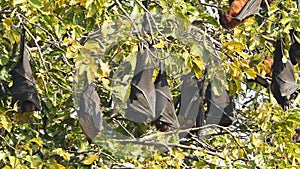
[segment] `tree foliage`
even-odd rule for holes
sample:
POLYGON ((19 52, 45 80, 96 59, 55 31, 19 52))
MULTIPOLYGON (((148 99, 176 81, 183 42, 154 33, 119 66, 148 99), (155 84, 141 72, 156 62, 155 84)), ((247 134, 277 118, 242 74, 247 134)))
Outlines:
MULTIPOLYGON (((171 0, 151 1, 147 11, 141 1, 65 0, 52 1, 48 0, 2 0, 0 7, 0 76, 8 93, 1 98, 0 126, 3 128, 0 137, 0 168, 87 168, 91 166, 107 168, 129 167, 166 168, 216 168, 220 167, 231 168, 298 168, 300 161, 300 149, 298 144, 292 142, 293 131, 300 123, 298 96, 289 110, 283 111, 274 99, 269 89, 248 80, 256 78, 257 74, 265 76, 268 68, 263 62, 265 56, 273 57, 274 45, 275 40, 282 40, 284 47, 284 61, 288 59, 288 51, 291 45, 290 30, 300 31, 299 15, 295 0, 278 0, 260 9, 259 14, 233 30, 225 30, 219 26, 216 6, 221 10, 228 10, 228 0, 207 0, 203 1, 189 0, 171 0), (200 137, 191 137, 181 141, 175 136, 177 131, 165 133, 156 132, 151 125, 136 124, 123 118, 125 102, 128 97, 128 84, 132 77, 139 43, 145 41, 156 41, 154 47, 162 51, 160 58, 164 61, 172 94, 175 102, 179 99, 182 75, 192 72, 197 78, 201 78, 207 65, 211 68, 208 73, 208 79, 213 82, 213 89, 217 94, 224 84, 235 99, 238 113, 235 122, 229 128, 216 125, 208 125, 195 129, 207 134, 200 137), (29 52, 31 66, 36 80, 37 88, 42 104, 42 112, 17 113, 17 106, 12 104, 12 99, 8 89, 13 85, 9 72, 18 59, 18 54, 13 51, 14 43, 18 44, 22 24, 24 24, 27 39, 26 48, 29 52), (108 125, 102 135, 90 143, 81 130, 76 113, 78 109, 75 104, 82 76, 86 70, 89 82, 95 81, 103 110, 104 118, 108 125), (149 11, 153 32, 142 31, 143 15, 149 11), (109 132, 117 132, 119 140, 109 138, 109 132), (126 130, 134 134, 129 136, 126 130), (141 137, 135 140, 131 137, 141 137)), ((297 65, 294 70, 300 71, 297 65)))

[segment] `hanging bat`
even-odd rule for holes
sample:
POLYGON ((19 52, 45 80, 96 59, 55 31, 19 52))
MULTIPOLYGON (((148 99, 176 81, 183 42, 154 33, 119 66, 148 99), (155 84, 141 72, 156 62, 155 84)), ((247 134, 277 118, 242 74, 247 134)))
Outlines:
POLYGON ((209 82, 205 91, 205 100, 207 104, 207 108, 205 120, 206 120, 206 124, 217 124, 226 127, 232 124, 235 114, 235 105, 233 101, 232 97, 230 97, 228 91, 227 92, 225 86, 223 86, 223 92, 219 95, 214 94, 212 90, 212 84, 210 83, 209 82))
POLYGON ((155 120, 155 124, 159 131, 170 131, 172 127, 173 128, 178 128, 179 124, 175 111, 173 100, 170 89, 168 84, 167 79, 166 73, 161 66, 161 69, 160 69, 155 82, 154 83, 155 87, 156 95, 155 114, 156 112, 155 118, 158 118, 158 120, 155 120))
POLYGON ((226 28, 227 29, 232 29, 246 21, 248 18, 252 16, 259 10, 262 0, 230 0, 229 3, 230 3, 230 7, 228 11, 226 12, 219 10, 219 21, 222 27, 226 28))
POLYGON ((298 90, 298 86, 295 81, 294 72, 294 68, 290 60, 289 60, 285 63, 282 62, 282 56, 283 58, 282 49, 282 45, 280 40, 275 43, 274 59, 274 63, 272 67, 272 77, 271 90, 274 96, 277 101, 282 107, 285 110, 289 107, 290 103, 291 97, 298 90))
POLYGON ((140 50, 138 51, 137 60, 134 76, 131 82, 131 86, 129 99, 127 102, 128 107, 125 113, 125 118, 135 122, 142 123, 151 123, 155 125, 159 131, 168 131, 172 128, 178 128, 178 121, 175 112, 172 96, 167 82, 166 73, 161 69, 158 74, 154 83, 152 80, 154 65, 151 60, 151 55, 149 50, 145 49, 143 54, 140 50))
POLYGON ((148 50, 144 50, 143 54, 140 48, 138 51, 135 71, 134 72, 134 76, 131 82, 130 94, 129 98, 127 102, 127 109, 125 113, 125 118, 135 122, 142 123, 150 123, 155 118, 156 112, 155 114, 156 94, 155 87, 153 81, 152 83, 152 79, 154 68, 154 64, 148 59, 150 58, 148 50))
POLYGON ((84 87, 80 95, 77 104, 79 107, 78 113, 79 121, 81 127, 88 138, 92 140, 101 134, 103 128, 102 123, 102 111, 100 105, 100 99, 95 88, 94 84, 90 83, 89 84, 85 75, 84 86, 84 87))
MULTIPOLYGON (((191 74, 184 75, 182 78, 181 94, 180 99, 180 107, 178 115, 179 125, 180 123, 180 129, 182 130, 195 127, 198 125, 196 124, 202 125, 204 120, 202 114, 199 114, 199 112, 204 112, 200 110, 202 106, 203 108, 203 99, 201 96, 202 85, 203 85, 205 79, 204 75, 203 78, 199 80, 194 76, 190 73, 191 74)), ((179 135, 181 136, 179 137, 184 137, 189 133, 183 133, 179 135)))
POLYGON ((10 90, 12 94, 13 102, 14 103, 18 102, 19 110, 21 112, 29 112, 39 110, 41 110, 41 107, 40 102, 36 88, 35 81, 34 76, 33 78, 31 67, 29 62, 28 55, 25 49, 25 29, 22 29, 22 31, 20 41, 20 54, 19 59, 15 66, 14 67, 10 72, 10 74, 12 74, 13 85, 10 90))

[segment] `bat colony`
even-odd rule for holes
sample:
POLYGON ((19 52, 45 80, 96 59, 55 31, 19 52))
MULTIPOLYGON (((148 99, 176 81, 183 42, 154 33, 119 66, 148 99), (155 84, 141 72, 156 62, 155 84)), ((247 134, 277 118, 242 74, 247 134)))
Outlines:
MULTIPOLYGON (((154 82, 152 82, 153 72, 155 67, 152 60, 156 57, 152 56, 156 49, 150 44, 140 44, 137 56, 136 66, 133 77, 130 84, 130 95, 127 104, 127 108, 125 112, 125 118, 138 123, 152 123, 159 131, 169 131, 176 128, 185 129, 202 126, 206 124, 217 124, 223 126, 227 126, 231 125, 235 117, 234 100, 229 95, 225 87, 220 95, 213 94, 211 82, 207 82, 206 72, 200 80, 191 73, 182 77, 181 95, 179 101, 179 111, 176 113, 171 93, 167 79, 167 75, 163 67, 163 63, 160 63, 159 72, 154 82), (205 110, 204 108, 203 104, 207 105, 205 110)), ((288 109, 293 98, 297 95, 298 87, 294 75, 294 65, 300 62, 300 45, 293 37, 294 33, 292 30, 291 35, 293 42, 290 48, 289 55, 290 60, 285 63, 282 62, 282 44, 279 39, 275 44, 274 61, 269 57, 265 58, 264 63, 267 68, 267 76, 272 77, 271 86, 271 90, 275 98, 284 110, 288 109)), ((25 46, 25 29, 22 29, 20 41, 20 47, 19 60, 10 72, 13 80, 13 85, 10 90, 13 98, 13 102, 18 104, 20 112, 25 112, 41 110, 41 104, 36 89, 35 84, 25 46)), ((93 139, 100 135, 103 128, 102 123, 102 111, 100 105, 100 99, 96 91, 95 85, 89 83, 85 75, 84 86, 76 103, 79 107, 78 113, 79 123, 85 133, 89 139, 93 139)), ((246 21, 250 17, 254 15, 259 10, 262 0, 229 0, 230 6, 229 10, 225 12, 219 10, 219 19, 221 26, 227 29, 232 29, 246 21)), ((149 33, 149 24, 144 16, 143 28, 149 33)), ((296 129, 297 134, 292 138, 299 143, 300 140, 300 129, 296 129)), ((0 96, 6 93, 1 80, 0 82, 0 96)), ((149 5, 149 1, 144 1, 145 8, 149 5)), ((259 81, 259 76, 257 81, 265 86, 269 85, 259 81)), ((188 133, 182 133, 183 138, 188 133)), ((210 68, 206 68, 207 73, 210 68)))

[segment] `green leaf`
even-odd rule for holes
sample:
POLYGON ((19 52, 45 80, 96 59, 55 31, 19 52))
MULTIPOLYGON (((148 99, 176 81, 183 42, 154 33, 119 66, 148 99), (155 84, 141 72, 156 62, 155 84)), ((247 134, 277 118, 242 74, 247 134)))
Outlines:
POLYGON ((29 1, 33 6, 37 7, 41 7, 41 0, 29 0, 29 1))

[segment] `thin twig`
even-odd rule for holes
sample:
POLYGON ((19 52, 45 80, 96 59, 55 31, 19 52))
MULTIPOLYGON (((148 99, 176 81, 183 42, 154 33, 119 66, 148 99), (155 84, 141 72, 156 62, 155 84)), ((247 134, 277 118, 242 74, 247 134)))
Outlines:
POLYGON ((115 0, 121 10, 130 21, 131 22, 133 26, 136 31, 138 38, 139 39, 141 40, 142 39, 138 28, 137 26, 130 16, 122 6, 122 5, 119 0, 115 0))
POLYGON ((7 139, 5 139, 1 134, 0 137, 6 144, 8 146, 11 148, 15 151, 17 150, 5 140, 7 139))

